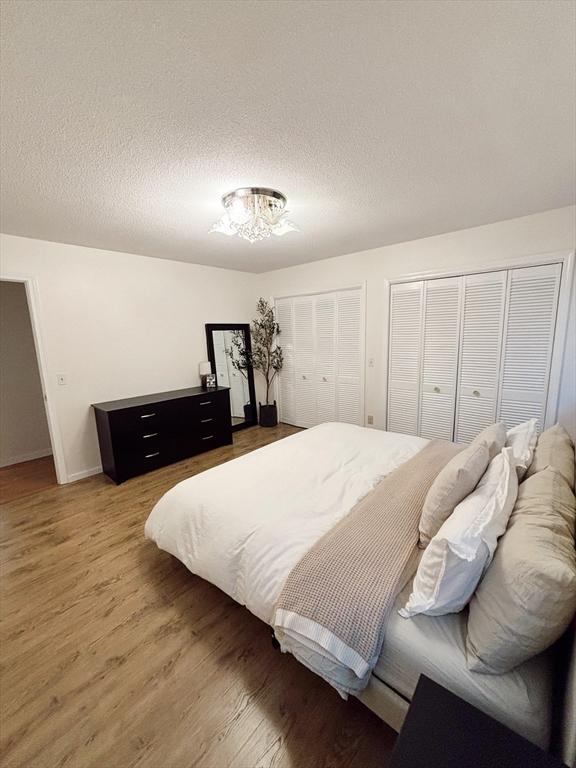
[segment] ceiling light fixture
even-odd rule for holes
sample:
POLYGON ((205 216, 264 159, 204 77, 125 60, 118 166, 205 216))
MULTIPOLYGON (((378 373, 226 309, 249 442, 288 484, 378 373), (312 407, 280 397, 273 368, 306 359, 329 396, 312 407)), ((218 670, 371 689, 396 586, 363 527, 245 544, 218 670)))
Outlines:
POLYGON ((230 236, 237 235, 251 243, 268 238, 272 235, 281 236, 291 231, 298 231, 294 224, 286 218, 286 197, 274 189, 255 187, 237 189, 223 196, 222 203, 225 209, 225 213, 211 228, 210 232, 218 232, 230 236))

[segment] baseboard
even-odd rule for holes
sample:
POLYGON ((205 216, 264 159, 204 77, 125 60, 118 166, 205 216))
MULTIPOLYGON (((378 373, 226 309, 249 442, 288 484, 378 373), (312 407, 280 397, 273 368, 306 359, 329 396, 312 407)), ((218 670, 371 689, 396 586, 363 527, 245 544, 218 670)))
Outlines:
POLYGON ((71 483, 100 473, 102 472, 102 466, 98 466, 92 468, 86 469, 79 472, 69 474, 68 476, 67 483, 71 483))
POLYGON ((0 467, 5 467, 41 458, 52 455, 52 448, 46 448, 19 455, 13 456, 0 460, 0 467))

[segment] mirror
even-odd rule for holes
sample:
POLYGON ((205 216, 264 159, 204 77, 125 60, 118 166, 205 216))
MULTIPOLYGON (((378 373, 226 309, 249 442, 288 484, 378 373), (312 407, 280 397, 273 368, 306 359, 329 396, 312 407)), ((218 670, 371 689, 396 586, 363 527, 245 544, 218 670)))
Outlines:
POLYGON ((257 424, 256 402, 253 371, 251 367, 247 370, 239 370, 233 365, 233 360, 239 358, 234 352, 234 339, 240 336, 247 349, 251 349, 250 332, 250 326, 246 324, 206 324, 208 358, 212 366, 212 370, 216 376, 216 382, 218 386, 229 387, 232 424, 232 429, 236 430, 257 424))

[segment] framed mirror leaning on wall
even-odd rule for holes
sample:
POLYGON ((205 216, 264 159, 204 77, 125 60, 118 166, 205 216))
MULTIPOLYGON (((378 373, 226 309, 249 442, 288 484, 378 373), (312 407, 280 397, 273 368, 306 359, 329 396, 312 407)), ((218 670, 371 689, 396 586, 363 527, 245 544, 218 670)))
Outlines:
POLYGON ((251 367, 246 370, 242 370, 235 366, 234 362, 238 359, 235 355, 234 339, 240 335, 247 349, 251 350, 250 328, 249 324, 206 324, 207 350, 212 369, 216 376, 216 385, 230 388, 230 402, 232 421, 232 429, 236 430, 255 425, 257 421, 257 413, 253 371, 251 367))

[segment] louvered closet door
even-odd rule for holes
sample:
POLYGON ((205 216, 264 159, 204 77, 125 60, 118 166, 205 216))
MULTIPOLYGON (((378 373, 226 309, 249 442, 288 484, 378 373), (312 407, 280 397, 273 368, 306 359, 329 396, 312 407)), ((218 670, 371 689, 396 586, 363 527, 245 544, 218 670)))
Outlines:
POLYGON ((531 418, 539 419, 539 428, 544 427, 550 369, 553 346, 561 272, 561 264, 509 270, 508 301, 505 325, 502 376, 499 416, 509 428, 531 418))
POLYGON ((464 280, 459 373, 454 440, 458 442, 470 442, 484 428, 496 420, 505 299, 507 273, 504 271, 465 276, 464 280))
POLYGON ((293 312, 292 299, 281 299, 276 301, 276 318, 281 330, 279 342, 283 352, 283 366, 278 378, 279 421, 294 425, 296 416, 294 408, 294 388, 295 372, 293 330, 293 312))
POLYGON ((363 354, 363 292, 359 289, 339 292, 336 295, 337 321, 336 361, 336 421, 363 425, 363 405, 362 376, 363 354))
POLYGON ((389 431, 417 435, 419 430, 420 372, 421 365, 422 314, 423 282, 391 285, 390 302, 389 373, 387 427, 389 431))
POLYGON ((310 427, 317 424, 314 348, 314 297, 306 296, 293 299, 293 312, 294 320, 293 325, 294 363, 295 376, 294 381, 294 424, 303 427, 310 427))
POLYGON ((426 281, 424 288, 424 310, 422 356, 422 366, 419 433, 423 438, 452 440, 453 436, 459 344, 461 277, 450 278, 426 281))
POLYGON ((324 294, 314 298, 315 355, 316 414, 316 423, 322 423, 337 420, 336 403, 336 328, 337 306, 335 294, 324 294))

